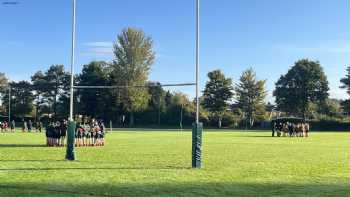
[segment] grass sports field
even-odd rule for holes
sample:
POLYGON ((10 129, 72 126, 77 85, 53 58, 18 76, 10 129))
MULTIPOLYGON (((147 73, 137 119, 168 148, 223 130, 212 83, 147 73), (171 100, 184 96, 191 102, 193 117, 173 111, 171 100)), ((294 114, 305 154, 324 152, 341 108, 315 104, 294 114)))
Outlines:
POLYGON ((221 132, 212 130, 204 133, 204 168, 200 170, 191 170, 191 133, 170 131, 163 132, 157 131, 128 132, 122 131, 107 134, 107 145, 104 147, 76 148, 78 162, 64 162, 65 148, 48 148, 43 146, 45 140, 43 134, 30 133, 0 134, 0 196, 187 196, 350 196, 350 133, 311 133, 310 139, 294 138, 271 138, 269 132, 221 132))

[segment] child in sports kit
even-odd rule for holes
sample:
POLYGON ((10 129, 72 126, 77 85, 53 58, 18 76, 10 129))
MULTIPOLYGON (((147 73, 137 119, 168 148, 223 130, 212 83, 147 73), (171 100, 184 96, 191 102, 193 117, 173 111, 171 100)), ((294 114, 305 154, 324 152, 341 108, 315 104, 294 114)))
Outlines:
POLYGON ((28 132, 31 132, 32 130, 32 121, 30 119, 28 122, 28 132))
POLYGON ((94 127, 96 128, 96 146, 100 146, 101 144, 101 130, 99 126, 94 127))
POLYGON ((22 132, 26 132, 27 130, 27 122, 23 120, 22 132))
POLYGON ((48 146, 54 146, 54 136, 55 130, 54 132, 54 127, 53 123, 49 123, 46 129, 47 145, 48 146))
POLYGON ((105 127, 103 121, 102 120, 99 122, 100 132, 101 130, 100 134, 99 139, 100 137, 100 145, 103 146, 105 145, 104 139, 105 131, 105 127))
POLYGON ((96 131, 94 123, 94 121, 93 119, 90 123, 90 134, 91 142, 91 146, 94 146, 96 142, 96 131))
POLYGON ((13 119, 11 122, 11 132, 15 132, 15 121, 13 119))
POLYGON ((76 139, 77 137, 76 142, 76 146, 82 146, 83 144, 83 138, 84 128, 79 124, 78 124, 76 132, 76 139))
POLYGON ((90 140, 91 138, 90 133, 90 129, 89 125, 84 124, 86 125, 84 125, 83 141, 83 145, 86 146, 90 146, 91 144, 90 140))
POLYGON ((37 124, 37 129, 41 134, 42 130, 42 126, 43 126, 41 121, 40 120, 37 124))
POLYGON ((66 120, 62 120, 60 124, 60 145, 63 146, 65 145, 65 140, 67 132, 67 122, 66 120))
POLYGON ((78 123, 76 128, 75 131, 74 136, 75 134, 75 146, 79 145, 78 144, 78 133, 79 127, 79 123, 78 123))
POLYGON ((54 129, 54 146, 60 146, 60 139, 61 135, 60 128, 60 122, 56 122, 54 129))

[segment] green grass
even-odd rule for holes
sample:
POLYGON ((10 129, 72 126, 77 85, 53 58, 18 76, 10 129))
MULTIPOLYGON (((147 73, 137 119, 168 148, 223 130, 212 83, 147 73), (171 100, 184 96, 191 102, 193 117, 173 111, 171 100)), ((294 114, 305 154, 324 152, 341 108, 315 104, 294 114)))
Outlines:
POLYGON ((269 132, 204 132, 203 161, 204 168, 200 170, 191 170, 191 132, 164 132, 155 131, 131 132, 119 131, 107 136, 108 144, 104 147, 80 148, 76 149, 77 162, 64 162, 65 148, 48 148, 43 146, 45 139, 43 134, 30 133, 0 134, 0 196, 131 196, 304 196, 350 196, 350 133, 313 133, 309 139, 295 138, 271 138, 269 132))

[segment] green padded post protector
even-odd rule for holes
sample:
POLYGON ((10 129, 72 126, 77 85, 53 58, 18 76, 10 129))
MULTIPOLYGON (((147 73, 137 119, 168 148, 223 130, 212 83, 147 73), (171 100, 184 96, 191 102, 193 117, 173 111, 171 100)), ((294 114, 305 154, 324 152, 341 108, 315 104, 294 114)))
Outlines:
POLYGON ((75 159, 75 154, 74 150, 75 142, 75 135, 76 123, 73 121, 69 121, 67 137, 67 146, 66 155, 66 159, 70 161, 74 161, 75 159))
POLYGON ((195 123, 193 124, 192 133, 192 168, 201 168, 202 166, 201 160, 202 158, 202 140, 203 124, 201 123, 195 123))

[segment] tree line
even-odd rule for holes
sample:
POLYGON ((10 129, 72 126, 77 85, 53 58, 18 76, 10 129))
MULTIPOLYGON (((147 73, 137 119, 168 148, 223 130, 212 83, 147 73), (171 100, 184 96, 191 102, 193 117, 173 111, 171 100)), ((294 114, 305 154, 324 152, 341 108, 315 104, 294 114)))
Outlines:
MULTIPOLYGON (((159 82, 149 81, 149 74, 156 57, 152 38, 139 29, 131 28, 126 28, 118 36, 113 48, 114 59, 109 62, 101 61, 95 61, 83 66, 82 72, 75 76, 75 86, 117 86, 121 88, 107 89, 76 89, 74 98, 76 119, 84 119, 90 117, 99 118, 119 123, 125 119, 130 126, 138 125, 142 126, 151 125, 191 125, 195 116, 195 100, 180 92, 172 92, 164 89, 159 82)), ((243 72, 236 84, 232 78, 228 77, 220 70, 211 71, 207 75, 208 79, 200 99, 200 119, 206 125, 221 127, 233 126, 238 127, 252 127, 258 123, 269 120, 277 116, 295 116, 307 119, 335 118, 344 119, 350 111, 350 100, 342 101, 329 98, 329 83, 320 62, 303 59, 296 62, 285 75, 281 75, 277 81, 273 93, 275 103, 266 102, 267 93, 266 88, 266 80, 258 79, 254 70, 251 68, 243 72)), ((2 104, 0 109, 0 113, 5 117, 8 112, 8 97, 9 92, 7 87, 11 87, 11 110, 14 117, 22 118, 29 117, 37 119, 50 116, 57 119, 67 118, 69 107, 69 96, 70 74, 65 70, 63 65, 52 65, 47 70, 35 72, 29 81, 9 82, 4 73, 0 73, 0 88, 2 104)), ((340 80, 344 89, 350 94, 350 66, 346 76, 340 80)))

